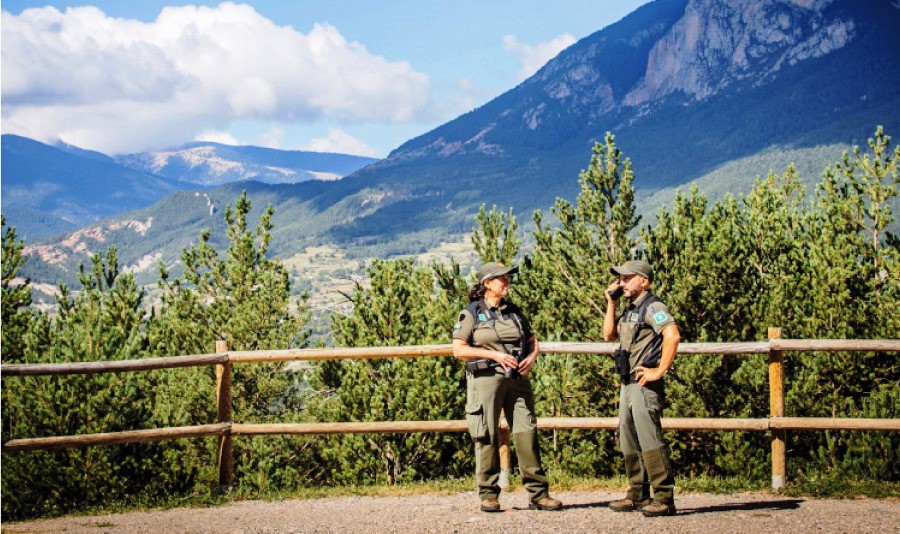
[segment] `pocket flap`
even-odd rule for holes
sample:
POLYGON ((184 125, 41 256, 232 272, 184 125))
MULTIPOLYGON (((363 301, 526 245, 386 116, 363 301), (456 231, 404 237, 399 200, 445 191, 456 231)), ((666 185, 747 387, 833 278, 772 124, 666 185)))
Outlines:
POLYGON ((467 414, 471 415, 475 415, 483 413, 483 404, 477 404, 475 405, 466 405, 465 410, 467 414))

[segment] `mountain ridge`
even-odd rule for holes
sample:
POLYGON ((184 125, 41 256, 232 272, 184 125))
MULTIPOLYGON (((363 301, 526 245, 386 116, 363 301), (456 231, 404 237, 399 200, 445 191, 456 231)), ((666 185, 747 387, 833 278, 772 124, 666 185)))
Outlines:
MULTIPOLYGON (((636 161, 653 162, 661 143, 642 140, 651 134, 682 146, 682 152, 701 152, 704 145, 728 145, 727 159, 714 160, 718 154, 709 154, 709 165, 693 164, 676 175, 660 165, 645 166, 643 180, 646 187, 657 188, 682 183, 732 158, 747 156, 768 146, 792 141, 798 130, 809 130, 808 139, 824 126, 841 122, 833 102, 841 102, 851 112, 870 109, 868 104, 854 106, 853 99, 884 99, 898 104, 896 62, 890 51, 900 48, 900 10, 888 2, 863 2, 863 9, 848 1, 826 0, 806 3, 823 10, 812 14, 827 21, 851 19, 855 38, 823 56, 807 58, 804 62, 779 69, 775 80, 736 79, 725 85, 731 90, 726 94, 708 92, 699 87, 701 101, 677 90, 658 95, 652 103, 634 106, 610 105, 611 100, 619 104, 633 89, 617 99, 612 88, 587 101, 583 100, 591 91, 576 91, 567 73, 578 72, 581 80, 605 79, 601 70, 607 64, 593 58, 615 53, 608 43, 625 41, 629 35, 644 35, 646 24, 666 34, 651 47, 635 48, 630 56, 642 58, 643 79, 653 72, 650 57, 663 55, 667 48, 658 43, 674 39, 669 37, 681 20, 674 20, 678 13, 697 12, 706 7, 711 19, 717 9, 734 9, 733 4, 754 12, 765 6, 787 10, 799 18, 795 2, 777 1, 727 3, 716 0, 662 0, 645 5, 627 17, 573 45, 523 83, 488 104, 400 146, 383 162, 409 165, 418 158, 424 158, 423 147, 432 146, 431 155, 452 156, 439 153, 443 147, 464 144, 484 132, 479 139, 481 146, 496 146, 495 153, 511 159, 532 155, 536 149, 547 154, 546 159, 552 159, 555 151, 576 155, 608 131, 616 135, 619 146, 636 161), (802 86, 812 85, 803 95, 830 92, 804 103, 815 112, 791 117, 791 99, 779 95, 802 86), (743 122, 754 125, 754 136, 732 132, 728 143, 721 142, 720 134, 743 122), (542 129, 563 134, 537 137, 534 126, 537 114, 543 118, 542 129), (803 120, 802 128, 783 127, 786 120, 803 120), (496 132, 504 132, 513 142, 495 142, 496 132), (703 135, 706 120, 720 121, 710 127, 711 135, 703 135), (696 122, 689 128, 677 128, 680 119, 696 122), (871 73, 880 73, 883 79, 872 85, 871 73), (741 105, 735 98, 755 100, 749 105, 741 105), (657 24, 647 24, 648 17, 660 18, 657 24), (841 83, 822 83, 828 76, 841 83), (820 64, 830 72, 816 73, 820 64), (753 119, 763 115, 770 124, 753 119), (839 58, 849 52, 850 61, 839 58), (568 94, 579 95, 580 103, 568 94), (506 129, 497 126, 506 120, 506 129), (786 77, 791 83, 778 83, 786 77), (494 125, 489 132, 484 125, 494 125)), ((899 122, 895 114, 872 114, 872 120, 858 121, 853 131, 823 132, 806 143, 811 145, 865 138, 880 123, 892 131, 899 122)), ((619 94, 635 79, 635 75, 617 77, 619 94)), ((570 158, 562 164, 567 174, 579 170, 578 163, 570 158)), ((772 52, 768 63, 775 63, 784 55, 772 52)), ((365 171, 376 180, 378 166, 365 171)), ((707 76, 723 75, 712 67, 707 76)), ((763 74, 774 74, 768 67, 763 74)))
POLYGON ((73 230, 122 211, 129 211, 152 203, 177 190, 178 186, 166 178, 129 169, 122 169, 110 158, 104 159, 93 153, 87 157, 68 148, 58 148, 16 135, 4 134, 2 140, 3 211, 9 224, 17 226, 20 236, 30 240, 38 236, 73 230))
POLYGON ((214 143, 193 143, 165 152, 112 156, 62 143, 51 145, 13 134, 4 134, 2 138, 3 210, 9 224, 18 228, 19 235, 30 240, 42 239, 64 232, 74 231, 114 215, 146 207, 177 191, 218 186, 235 181, 254 180, 273 183, 293 183, 310 180, 337 180, 363 166, 373 163, 377 159, 342 154, 279 150, 259 147, 236 147, 214 143), (183 161, 188 153, 195 156, 192 166, 173 164, 155 166, 150 163, 167 157, 183 161))
POLYGON ((233 182, 251 180, 269 184, 294 183, 310 180, 338 180, 364 166, 379 161, 374 158, 333 153, 273 149, 264 147, 227 145, 213 142, 192 142, 173 149, 115 156, 115 161, 131 169, 153 173, 195 186, 213 187, 233 182))

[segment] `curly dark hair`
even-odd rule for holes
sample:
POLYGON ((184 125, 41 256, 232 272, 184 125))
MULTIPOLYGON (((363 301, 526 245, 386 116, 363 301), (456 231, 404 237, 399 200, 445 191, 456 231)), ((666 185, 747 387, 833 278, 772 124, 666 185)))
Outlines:
POLYGON ((467 293, 468 298, 470 303, 473 302, 478 301, 484 298, 485 291, 486 289, 483 282, 478 282, 469 289, 467 293))

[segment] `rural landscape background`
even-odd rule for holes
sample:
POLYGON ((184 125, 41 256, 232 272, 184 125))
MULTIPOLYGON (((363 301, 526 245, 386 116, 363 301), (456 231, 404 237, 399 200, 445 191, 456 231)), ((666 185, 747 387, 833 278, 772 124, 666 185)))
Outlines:
MULTIPOLYGON (((900 131, 900 6, 888 0, 778 1, 656 0, 569 46, 526 79, 498 97, 398 146, 384 158, 197 141, 164 149, 110 154, 60 141, 46 143, 4 130, 2 142, 3 214, 3 363, 56 363, 211 353, 220 338, 234 351, 327 346, 392 346, 446 343, 475 265, 491 258, 521 265, 511 297, 527 311, 542 341, 601 341, 602 296, 610 266, 640 255, 658 269, 654 290, 668 303, 688 342, 760 341, 774 325, 791 338, 896 339, 900 330, 900 242, 897 238, 900 149, 889 137, 900 131)), ((234 369, 234 419, 247 422, 438 420, 463 418, 463 366, 449 358, 324 362, 313 366, 247 365, 234 369)), ((198 439, 3 455, 3 516, 17 518, 51 515, 116 503, 146 504, 203 498, 215 484, 215 441, 198 439)), ((3 439, 204 424, 215 420, 214 378, 208 368, 106 375, 4 378, 3 439)), ((448 434, 245 438, 236 442, 236 493, 261 496, 312 486, 394 484, 468 477, 473 469, 468 436, 448 434)), ((896 418, 900 412, 900 367, 895 353, 810 353, 793 354, 787 361, 787 416, 896 418)), ((789 481, 816 492, 847 491, 898 496, 897 433, 832 431, 791 433, 789 481)), ((764 417, 769 413, 765 357, 681 356, 669 384, 668 417, 764 417)), ((614 417, 616 381, 610 362, 598 357, 544 355, 534 372, 538 416, 614 417)), ((767 485, 767 436, 741 432, 676 432, 671 437, 673 459, 681 476, 734 480, 748 489, 767 485)), ((609 477, 620 472, 614 434, 603 430, 542 433, 548 466, 562 476, 609 477)))

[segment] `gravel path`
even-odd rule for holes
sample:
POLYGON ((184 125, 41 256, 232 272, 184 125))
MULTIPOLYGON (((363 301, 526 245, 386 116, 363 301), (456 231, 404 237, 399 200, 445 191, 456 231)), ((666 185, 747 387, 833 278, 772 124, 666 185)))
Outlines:
POLYGON ((163 511, 122 513, 97 516, 70 517, 2 524, 3 533, 112 533, 129 532, 224 533, 450 533, 459 532, 519 533, 560 532, 570 533, 651 531, 655 534, 727 532, 752 533, 857 532, 900 533, 900 500, 855 499, 839 500, 789 497, 752 493, 724 495, 686 494, 677 496, 678 515, 665 518, 646 518, 638 513, 615 513, 608 509, 609 502, 620 497, 619 493, 601 492, 561 492, 554 495, 564 501, 564 509, 557 512, 528 511, 524 489, 501 497, 502 513, 488 514, 479 512, 477 496, 472 492, 444 495, 421 495, 394 497, 342 497, 305 500, 263 501, 242 501, 211 508, 180 508, 163 511))

